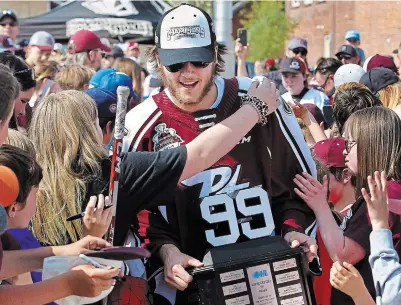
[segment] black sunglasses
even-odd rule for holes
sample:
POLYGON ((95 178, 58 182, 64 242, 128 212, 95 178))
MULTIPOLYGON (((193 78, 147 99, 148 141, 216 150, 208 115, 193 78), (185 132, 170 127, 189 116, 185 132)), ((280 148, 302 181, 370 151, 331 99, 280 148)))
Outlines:
MULTIPOLYGON (((179 63, 167 66, 165 66, 168 71, 172 73, 175 73, 179 71, 183 68, 186 63, 185 62, 183 63, 179 63)), ((200 62, 196 61, 194 62, 188 62, 191 64, 195 67, 198 68, 205 68, 211 63, 207 62, 200 62)))
POLYGON ((346 55, 339 55, 338 58, 339 60, 346 59, 350 59, 353 57, 346 55))
POLYGON ((13 27, 19 24, 15 21, 10 21, 12 22, 0 22, 0 25, 3 26, 9 25, 13 27))
POLYGON ((300 54, 303 56, 306 56, 307 54, 308 53, 306 49, 302 48, 294 48, 292 51, 293 53, 297 55, 300 54))

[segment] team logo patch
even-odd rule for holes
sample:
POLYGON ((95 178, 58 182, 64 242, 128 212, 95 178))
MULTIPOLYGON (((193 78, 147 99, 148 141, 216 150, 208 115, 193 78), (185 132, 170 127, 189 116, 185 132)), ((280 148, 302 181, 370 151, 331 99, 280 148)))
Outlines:
POLYGON ((195 26, 188 26, 174 27, 170 28, 168 32, 167 33, 167 39, 168 41, 173 40, 177 40, 183 38, 199 38, 204 38, 205 36, 205 29, 202 27, 198 25, 193 25, 195 26))
POLYGON ((299 62, 295 61, 292 61, 289 67, 292 69, 294 69, 299 70, 300 68, 299 62))
POLYGON ((162 151, 168 149, 174 148, 180 146, 180 144, 184 142, 182 138, 177 134, 176 130, 172 128, 168 128, 165 123, 161 123, 155 127, 156 134, 154 135, 152 139, 154 144, 154 151, 162 151))
POLYGON ((110 112, 115 113, 116 113, 117 107, 117 105, 115 104, 111 104, 109 108, 110 112))

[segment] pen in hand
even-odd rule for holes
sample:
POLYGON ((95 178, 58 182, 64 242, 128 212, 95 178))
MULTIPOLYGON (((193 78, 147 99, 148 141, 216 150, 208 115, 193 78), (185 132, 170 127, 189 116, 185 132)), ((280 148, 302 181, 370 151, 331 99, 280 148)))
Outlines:
MULTIPOLYGON (((85 212, 81 212, 81 213, 71 216, 66 219, 66 221, 71 221, 83 218, 85 216, 85 212)), ((103 210, 105 210, 113 206, 114 205, 108 205, 104 207, 103 210)))
MULTIPOLYGON (((97 262, 93 259, 89 257, 84 254, 80 254, 79 257, 87 263, 95 267, 96 268, 102 269, 106 269, 107 268, 97 262)), ((112 278, 118 282, 125 281, 125 279, 121 277, 116 276, 112 278)))

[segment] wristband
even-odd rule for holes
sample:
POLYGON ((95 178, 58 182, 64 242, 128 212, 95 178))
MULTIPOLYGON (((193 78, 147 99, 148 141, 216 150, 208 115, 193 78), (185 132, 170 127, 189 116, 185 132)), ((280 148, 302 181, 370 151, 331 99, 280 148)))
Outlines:
POLYGON ((248 104, 255 108, 258 113, 259 117, 259 121, 257 122, 262 125, 266 125, 267 121, 267 117, 269 113, 269 109, 268 105, 256 97, 248 95, 244 95, 242 96, 241 97, 241 107, 246 104, 248 104))

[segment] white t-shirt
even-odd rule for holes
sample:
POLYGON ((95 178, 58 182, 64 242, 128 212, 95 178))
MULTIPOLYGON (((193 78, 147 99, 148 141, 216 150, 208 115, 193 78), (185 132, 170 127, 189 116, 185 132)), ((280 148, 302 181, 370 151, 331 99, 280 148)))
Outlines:
MULTIPOLYGON (((323 111, 323 106, 327 105, 329 101, 329 98, 322 92, 318 90, 311 88, 306 93, 302 98, 300 102, 302 104, 310 103, 314 104, 323 111)), ((282 97, 285 101, 291 103, 292 101, 291 93, 287 92, 282 95, 282 97)))

